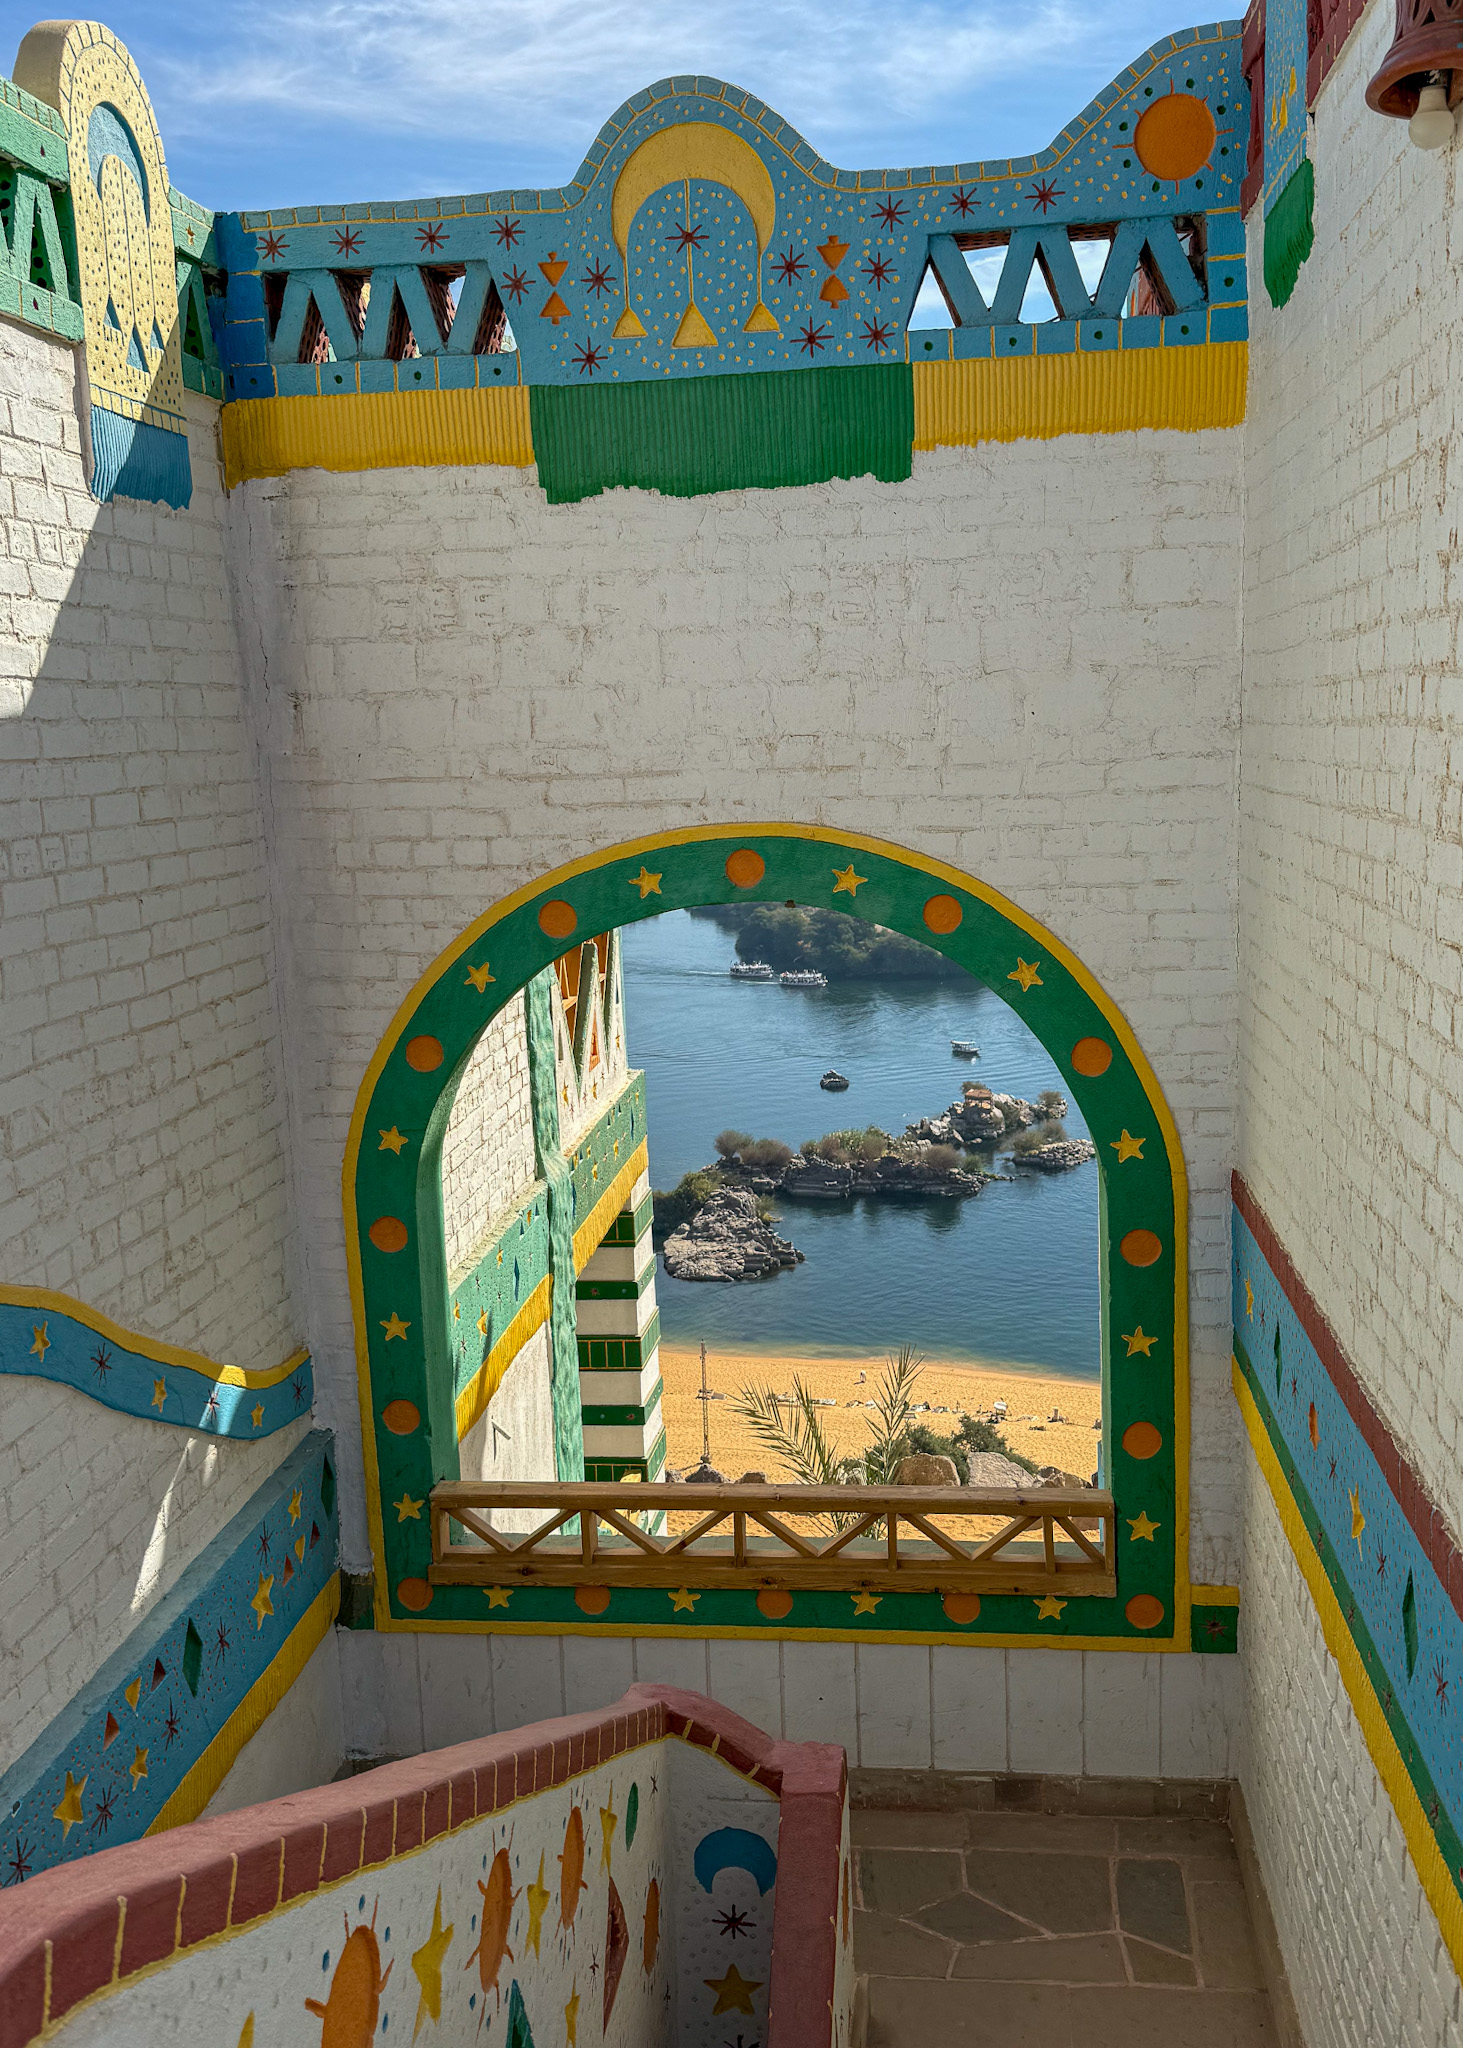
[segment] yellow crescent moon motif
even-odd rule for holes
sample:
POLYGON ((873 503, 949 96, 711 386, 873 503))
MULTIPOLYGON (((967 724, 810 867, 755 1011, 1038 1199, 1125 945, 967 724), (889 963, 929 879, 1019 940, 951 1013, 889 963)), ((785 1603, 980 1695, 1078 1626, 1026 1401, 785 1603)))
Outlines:
MULTIPOLYGON (((758 248, 757 301, 743 331, 779 333, 778 323, 761 298, 761 264, 774 233, 776 205, 773 183, 763 160, 749 144, 728 129, 710 123, 680 123, 658 132, 632 152, 621 169, 612 193, 611 232, 622 259, 625 281, 625 306, 613 332, 615 339, 644 337, 645 328, 629 303, 628 244, 632 222, 647 198, 667 184, 695 178, 724 186, 742 200, 752 220, 758 248)), ((713 346, 715 338, 691 300, 673 346, 713 346)))

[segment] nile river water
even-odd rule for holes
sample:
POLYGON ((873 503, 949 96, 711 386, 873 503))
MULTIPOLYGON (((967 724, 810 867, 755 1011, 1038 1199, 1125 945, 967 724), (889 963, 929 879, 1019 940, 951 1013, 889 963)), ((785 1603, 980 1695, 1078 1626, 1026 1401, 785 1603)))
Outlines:
MULTIPOLYGON (((685 912, 671 912, 623 930, 629 1059, 646 1073, 651 1182, 664 1190, 714 1157, 713 1137, 726 1126, 797 1145, 830 1130, 874 1123, 893 1133, 948 1106, 968 1078, 1029 1099, 1064 1082, 1040 1045, 1005 1003, 980 984, 844 983, 808 992, 730 979, 734 935, 685 912), (847 1093, 821 1091, 818 1077, 831 1066, 850 1077, 847 1093), (978 1063, 952 1057, 949 1040, 958 1036, 982 1047, 978 1063)), ((804 1263, 769 1280, 731 1284, 675 1282, 659 1267, 657 1287, 666 1342, 789 1356, 877 1356, 908 1342, 932 1359, 992 1361, 1098 1378, 1098 1174, 1091 1163, 1061 1175, 1019 1174, 965 1201, 819 1203, 778 1198, 779 1227, 806 1256, 804 1263)), ((1075 1108, 1065 1121, 1072 1136, 1088 1134, 1075 1108)))

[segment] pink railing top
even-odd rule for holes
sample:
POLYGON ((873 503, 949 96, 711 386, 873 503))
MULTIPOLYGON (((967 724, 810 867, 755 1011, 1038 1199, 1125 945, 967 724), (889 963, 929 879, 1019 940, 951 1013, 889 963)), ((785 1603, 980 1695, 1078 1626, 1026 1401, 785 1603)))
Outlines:
POLYGON ((0 1898, 0 2044, 25 2048, 89 1998, 341 1880, 382 1865, 645 1744, 671 1736, 705 1749, 779 1798, 781 1805, 767 2048, 809 2048, 828 2039, 836 1955, 845 1758, 838 1746, 778 1742, 703 1694, 642 1684, 601 1712, 541 1722, 498 1736, 439 1750, 349 1779, 160 1834, 42 1873, 0 1898))

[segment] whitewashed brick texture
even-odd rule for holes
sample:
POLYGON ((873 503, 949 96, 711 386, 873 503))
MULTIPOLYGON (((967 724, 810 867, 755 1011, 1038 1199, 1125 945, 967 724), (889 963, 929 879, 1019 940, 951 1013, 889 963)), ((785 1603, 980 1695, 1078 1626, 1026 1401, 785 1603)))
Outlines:
MULTIPOLYGON (((1456 147, 1432 157, 1410 147, 1404 125, 1369 113, 1362 95, 1393 35, 1393 11, 1375 0, 1318 97, 1311 145, 1316 167, 1315 246, 1288 305, 1277 313, 1256 288, 1246 449, 1247 509, 1241 823, 1239 1164, 1390 1426, 1456 1533, 1463 1521, 1463 1101, 1463 822, 1459 429, 1463 392, 1463 219, 1456 147)), ((1310 2042, 1456 2042, 1457 1988, 1389 1810, 1270 1514, 1251 1486, 1242 1631, 1250 1679, 1249 1804, 1310 2042)), ((1250 276, 1261 276, 1260 214, 1250 218, 1250 276)))
MULTIPOLYGON (((1079 438, 920 455, 908 483, 852 482, 684 501, 623 490, 578 506, 548 507, 531 472, 484 469, 293 475, 231 494, 234 568, 287 898, 282 948, 312 1325, 337 1427, 355 1434, 355 1370, 339 1210, 340 1160, 356 1090, 381 1033, 422 970, 485 906, 561 861, 650 830, 741 819, 814 822, 881 835, 966 867, 1051 924, 1122 1004, 1157 1071, 1182 1133, 1192 1185, 1195 1576, 1233 1578, 1235 1421, 1227 1388, 1227 1175, 1233 1151, 1241 432, 1079 438)), ((367 1560, 359 1491, 349 1486, 345 1541, 357 1567, 367 1560)))
MULTIPOLYGON (((136 1329, 245 1367, 277 1365, 305 1336, 291 1268, 288 1159, 257 752, 246 721, 225 563, 214 405, 189 401, 194 503, 184 514, 127 501, 99 508, 83 483, 74 352, 18 327, 0 325, 0 1270, 8 1281, 64 1290, 136 1329)), ((259 1445, 215 1445, 113 1411, 35 1378, 0 1380, 0 1758, 21 1750, 297 1439, 295 1429, 259 1445)))
POLYGON ((536 1179, 536 1165, 523 996, 515 995, 484 1032, 470 1058, 455 1097, 442 1148, 441 1169, 449 1283, 455 1285, 470 1271, 493 1236, 536 1179))

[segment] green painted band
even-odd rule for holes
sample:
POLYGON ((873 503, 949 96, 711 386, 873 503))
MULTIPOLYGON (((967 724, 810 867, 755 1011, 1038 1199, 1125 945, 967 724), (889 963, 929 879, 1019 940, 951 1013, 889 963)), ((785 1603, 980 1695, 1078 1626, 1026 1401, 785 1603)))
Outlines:
POLYGON ((614 1405, 584 1404, 581 1411, 584 1427, 643 1427, 660 1405, 663 1393, 663 1383, 659 1378, 642 1405, 614 1405))

